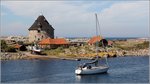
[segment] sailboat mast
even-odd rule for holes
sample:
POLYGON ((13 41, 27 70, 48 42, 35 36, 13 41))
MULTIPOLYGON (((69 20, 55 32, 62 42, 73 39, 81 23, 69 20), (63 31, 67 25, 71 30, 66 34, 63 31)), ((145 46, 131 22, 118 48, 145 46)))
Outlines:
MULTIPOLYGON (((101 31, 100 28, 99 20, 98 19, 97 14, 95 14, 96 20, 96 35, 98 38, 100 32, 100 36, 102 37, 101 31), (98 30, 99 28, 99 32, 98 34, 98 30)), ((99 42, 97 40, 96 45, 96 53, 98 56, 98 46, 99 42)), ((105 50, 106 49, 104 45, 103 40, 102 41, 102 46, 105 50)), ((107 57, 105 57, 106 63, 107 67, 108 66, 107 57)))
MULTIPOLYGON (((100 33, 100 37, 102 37, 100 26, 98 18, 96 13, 95 12, 96 22, 96 36, 99 37, 99 33, 100 33), (98 31, 99 31, 99 32, 98 33, 98 31)), ((98 48, 99 42, 97 40, 96 45, 96 52, 98 55, 98 48)), ((102 39, 102 47, 105 48, 103 41, 102 39)))
MULTIPOLYGON (((97 19, 97 14, 95 12, 96 22, 96 35, 98 38, 98 32, 97 19)), ((96 43, 96 53, 98 56, 98 40, 96 43)))

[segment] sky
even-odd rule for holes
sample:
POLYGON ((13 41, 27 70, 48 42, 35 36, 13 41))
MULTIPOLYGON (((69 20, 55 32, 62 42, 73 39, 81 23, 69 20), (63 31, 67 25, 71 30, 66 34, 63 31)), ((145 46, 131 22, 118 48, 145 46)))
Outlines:
POLYGON ((148 37, 149 35, 149 1, 147 0, 119 0, 110 0, 104 1, 106 0, 96 1, 84 1, 81 0, 77 1, 1 1, 1 36, 7 36, 12 35, 16 36, 19 35, 24 36, 28 36, 29 31, 28 30, 37 18, 38 16, 42 14, 54 28, 55 30, 54 32, 56 37, 90 37, 96 35, 96 30, 95 13, 97 13, 100 25, 101 35, 104 37, 148 37))

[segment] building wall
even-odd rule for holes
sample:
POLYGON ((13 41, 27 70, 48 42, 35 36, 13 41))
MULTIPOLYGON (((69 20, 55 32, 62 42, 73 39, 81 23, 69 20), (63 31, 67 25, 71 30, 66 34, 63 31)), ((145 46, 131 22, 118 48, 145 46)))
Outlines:
POLYGON ((29 33, 29 42, 34 42, 35 41, 35 37, 37 33, 37 30, 30 30, 29 33))
POLYGON ((48 36, 53 39, 54 39, 54 30, 51 30, 47 31, 48 36))
POLYGON ((40 32, 39 32, 36 30, 30 30, 29 33, 29 42, 35 42, 39 41, 43 39, 50 38, 54 38, 54 31, 50 31, 48 32, 40 30, 40 32))

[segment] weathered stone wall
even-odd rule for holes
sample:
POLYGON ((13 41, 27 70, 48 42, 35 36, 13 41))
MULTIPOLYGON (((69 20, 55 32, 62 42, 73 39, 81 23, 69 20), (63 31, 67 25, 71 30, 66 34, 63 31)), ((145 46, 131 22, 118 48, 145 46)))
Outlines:
POLYGON ((30 30, 29 33, 29 42, 34 42, 35 41, 35 37, 37 33, 37 30, 30 30))
MULTIPOLYGON (((39 41, 46 38, 51 37, 49 38, 54 38, 54 35, 53 34, 50 34, 46 32, 41 30, 39 33, 37 30, 30 30, 29 33, 29 42, 39 41)), ((50 32, 52 33, 52 31, 50 32)))
POLYGON ((47 33, 49 33, 49 37, 52 38, 54 38, 54 30, 51 30, 47 33))

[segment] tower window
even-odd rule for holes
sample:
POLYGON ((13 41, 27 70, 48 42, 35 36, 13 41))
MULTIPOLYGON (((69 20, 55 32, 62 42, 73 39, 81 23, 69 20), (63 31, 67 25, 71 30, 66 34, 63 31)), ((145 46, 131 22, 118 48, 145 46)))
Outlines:
POLYGON ((40 32, 40 30, 36 30, 38 31, 39 34, 40 32))
POLYGON ((40 33, 41 29, 42 28, 38 28, 37 32, 40 33))

